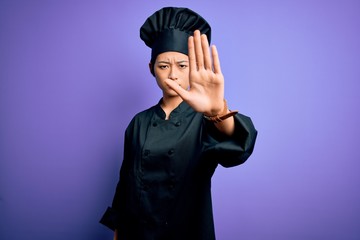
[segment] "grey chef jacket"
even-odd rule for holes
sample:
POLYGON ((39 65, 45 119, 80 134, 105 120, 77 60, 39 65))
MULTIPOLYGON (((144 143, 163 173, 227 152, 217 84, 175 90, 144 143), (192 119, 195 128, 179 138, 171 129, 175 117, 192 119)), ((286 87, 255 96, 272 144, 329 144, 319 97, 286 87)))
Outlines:
POLYGON ((246 161, 253 151, 257 133, 250 118, 241 114, 235 115, 235 133, 232 137, 225 136, 217 130, 214 124, 204 119, 202 114, 194 111, 187 103, 183 102, 171 112, 169 119, 165 121, 165 114, 160 106, 161 100, 158 104, 136 115, 130 123, 125 132, 124 156, 120 172, 120 177, 112 204, 105 212, 100 222, 113 230, 118 229, 118 236, 120 240, 209 240, 215 239, 211 197, 211 178, 218 164, 227 167, 236 166, 246 161))

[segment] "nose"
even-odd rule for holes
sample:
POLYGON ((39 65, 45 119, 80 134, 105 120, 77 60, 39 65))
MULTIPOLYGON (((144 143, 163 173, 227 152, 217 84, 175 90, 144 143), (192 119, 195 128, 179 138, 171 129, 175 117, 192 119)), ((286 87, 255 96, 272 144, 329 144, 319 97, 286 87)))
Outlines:
POLYGON ((177 76, 176 71, 173 66, 172 68, 171 66, 168 78, 172 80, 177 80, 177 76))

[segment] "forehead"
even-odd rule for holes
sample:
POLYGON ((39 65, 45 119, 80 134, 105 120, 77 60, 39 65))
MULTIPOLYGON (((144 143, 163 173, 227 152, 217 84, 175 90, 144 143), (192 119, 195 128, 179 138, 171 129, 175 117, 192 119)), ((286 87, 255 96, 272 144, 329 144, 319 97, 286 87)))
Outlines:
POLYGON ((165 52, 158 55, 156 59, 156 61, 165 61, 169 62, 176 61, 174 62, 183 61, 188 61, 188 56, 185 54, 178 52, 168 51, 170 52, 165 52))

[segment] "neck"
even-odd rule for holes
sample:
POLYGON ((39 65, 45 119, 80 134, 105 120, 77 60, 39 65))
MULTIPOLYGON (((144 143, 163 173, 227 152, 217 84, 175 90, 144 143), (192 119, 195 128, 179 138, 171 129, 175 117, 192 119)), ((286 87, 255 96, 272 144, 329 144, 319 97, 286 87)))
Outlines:
POLYGON ((168 119, 170 114, 183 100, 178 96, 171 97, 167 96, 163 96, 162 102, 161 105, 162 108, 166 114, 166 119, 168 119))

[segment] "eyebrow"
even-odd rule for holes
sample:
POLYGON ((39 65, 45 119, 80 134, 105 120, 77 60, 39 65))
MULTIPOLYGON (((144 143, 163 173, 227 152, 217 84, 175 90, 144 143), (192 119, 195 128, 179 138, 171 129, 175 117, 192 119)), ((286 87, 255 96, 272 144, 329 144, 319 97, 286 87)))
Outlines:
MULTIPOLYGON (((162 60, 164 61, 158 61, 158 63, 163 63, 170 64, 170 61, 162 60)), ((179 61, 175 62, 177 63, 186 63, 189 61, 185 60, 181 60, 179 61)))

